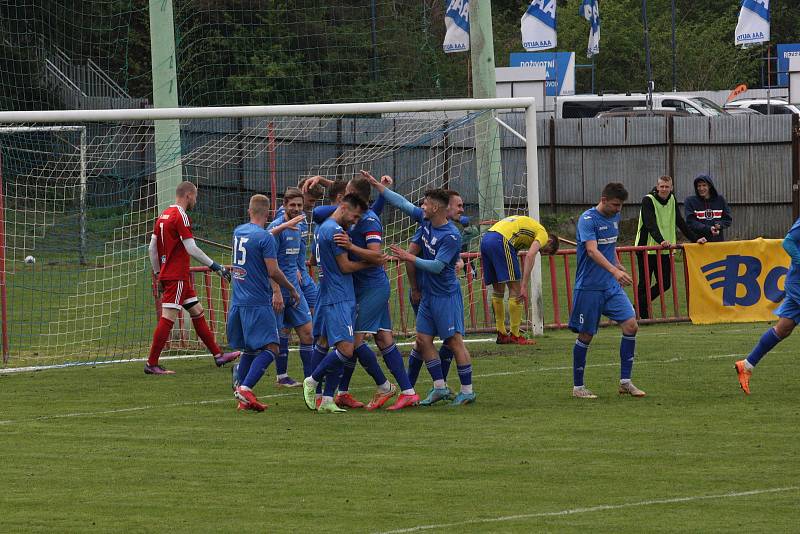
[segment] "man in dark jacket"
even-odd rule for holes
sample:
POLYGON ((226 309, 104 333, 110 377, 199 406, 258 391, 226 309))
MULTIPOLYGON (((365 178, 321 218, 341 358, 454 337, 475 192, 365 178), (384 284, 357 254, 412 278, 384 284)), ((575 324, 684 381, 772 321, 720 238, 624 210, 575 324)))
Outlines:
POLYGON ((663 292, 671 287, 672 275, 669 247, 677 241, 676 226, 690 240, 701 244, 706 242, 706 238, 696 235, 688 226, 681 215, 673 192, 673 179, 669 176, 661 176, 652 191, 642 199, 638 228, 635 244, 639 246, 662 246, 664 251, 651 250, 646 254, 637 251, 639 281, 637 293, 640 318, 646 319, 650 317, 647 294, 649 289, 651 304, 663 292), (655 276, 658 281, 658 268, 657 254, 660 259, 662 280, 662 289, 657 283, 650 288, 650 282, 655 276), (647 268, 645 268, 645 256, 647 260, 647 268))
POLYGON ((724 241, 723 229, 729 227, 732 222, 731 211, 726 201, 716 190, 710 175, 700 174, 694 180, 695 195, 687 197, 684 204, 685 216, 689 227, 697 234, 712 242, 724 241))

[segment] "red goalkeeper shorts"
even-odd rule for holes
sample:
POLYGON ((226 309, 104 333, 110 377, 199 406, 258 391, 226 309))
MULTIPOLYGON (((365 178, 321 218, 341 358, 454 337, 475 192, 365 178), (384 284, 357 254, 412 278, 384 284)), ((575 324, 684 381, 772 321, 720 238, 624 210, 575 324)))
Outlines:
POLYGON ((198 298, 191 281, 173 280, 165 280, 161 282, 164 291, 162 297, 162 307, 180 309, 186 306, 190 306, 198 301, 198 298))

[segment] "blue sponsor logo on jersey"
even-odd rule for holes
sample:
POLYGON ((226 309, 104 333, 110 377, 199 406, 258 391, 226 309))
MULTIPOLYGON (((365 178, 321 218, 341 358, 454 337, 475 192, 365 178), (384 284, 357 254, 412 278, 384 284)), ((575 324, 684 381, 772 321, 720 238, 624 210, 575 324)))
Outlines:
MULTIPOLYGON (((728 255, 725 259, 713 262, 700 267, 712 289, 722 289, 722 300, 724 306, 752 306, 761 300, 762 290, 758 279, 762 272, 763 267, 760 259, 752 256, 728 255), (740 296, 740 286, 744 289, 744 293, 740 296)), ((764 297, 773 302, 777 303, 784 299, 785 292, 779 286, 780 277, 785 277, 788 272, 787 267, 775 267, 767 275, 764 282, 763 291, 764 297)))

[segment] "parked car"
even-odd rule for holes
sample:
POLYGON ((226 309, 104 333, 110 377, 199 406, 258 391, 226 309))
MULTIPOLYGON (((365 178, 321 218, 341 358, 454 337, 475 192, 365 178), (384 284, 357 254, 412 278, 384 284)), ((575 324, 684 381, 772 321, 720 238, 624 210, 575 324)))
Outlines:
POLYGON ((754 99, 743 99, 730 102, 725 105, 725 109, 744 108, 750 109, 762 114, 771 114, 775 115, 792 114, 800 115, 800 107, 788 103, 787 99, 779 97, 768 99, 764 98, 754 99))
POLYGON ((620 117, 667 117, 671 116, 684 117, 693 116, 688 111, 674 108, 656 108, 649 110, 644 107, 633 107, 629 108, 618 108, 598 113, 595 118, 620 117))
MULTIPOLYGON (((557 97, 555 112, 555 118, 588 118, 595 117, 598 113, 622 107, 645 107, 647 94, 642 93, 626 94, 576 95, 557 97)), ((653 108, 671 108, 683 110, 692 115, 701 116, 718 116, 727 114, 722 108, 713 102, 703 97, 688 95, 653 93, 653 108)))
POLYGON ((723 109, 730 115, 762 115, 757 111, 747 107, 730 107, 724 106, 723 109))

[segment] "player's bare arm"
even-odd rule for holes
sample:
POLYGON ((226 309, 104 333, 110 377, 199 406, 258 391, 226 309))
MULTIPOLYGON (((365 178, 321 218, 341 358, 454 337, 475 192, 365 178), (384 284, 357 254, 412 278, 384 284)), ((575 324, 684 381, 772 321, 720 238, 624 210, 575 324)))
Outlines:
POLYGON ((285 222, 270 229, 270 233, 275 236, 288 229, 293 230, 297 230, 297 225, 301 223, 305 218, 305 214, 301 214, 285 222))
POLYGON ((277 283, 280 287, 289 291, 293 305, 296 306, 299 301, 299 295, 293 284, 289 281, 278 266, 277 261, 278 260, 271 258, 264 259, 271 281, 277 283))
POLYGON ((603 268, 611 273, 620 285, 624 287, 632 284, 632 279, 628 273, 622 268, 621 263, 616 266, 608 261, 598 249, 597 242, 596 240, 590 240, 585 242, 587 254, 592 260, 603 268))
POLYGON ((353 244, 349 237, 345 232, 334 235, 334 241, 336 245, 356 255, 363 260, 373 265, 383 265, 387 261, 388 257, 382 250, 378 243, 371 243, 367 244, 367 248, 363 248, 353 244))
MULTIPOLYGON (((411 293, 410 298, 413 304, 418 304, 421 300, 421 292, 417 283, 416 272, 416 267, 413 262, 405 262, 407 276, 411 293)), ((408 250, 409 253, 418 256, 421 251, 421 247, 416 243, 410 243, 408 250)))
POLYGON ((336 261, 341 273, 346 274, 352 273, 372 266, 372 264, 364 262, 357 261, 353 261, 349 259, 346 252, 336 256, 336 261))

